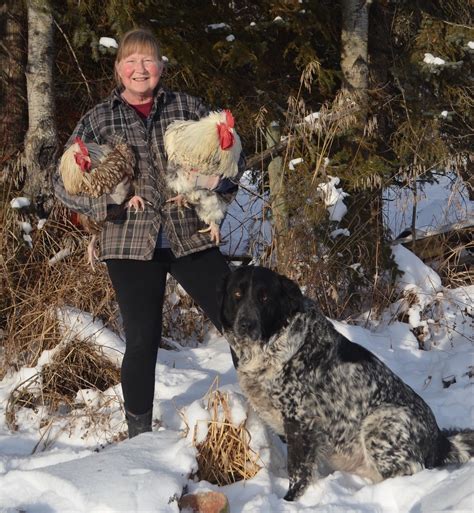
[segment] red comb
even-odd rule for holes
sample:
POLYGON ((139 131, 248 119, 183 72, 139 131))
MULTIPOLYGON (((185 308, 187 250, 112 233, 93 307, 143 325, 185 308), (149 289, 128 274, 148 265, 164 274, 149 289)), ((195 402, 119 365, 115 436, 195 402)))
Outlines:
POLYGON ((89 156, 89 152, 87 147, 85 143, 77 136, 74 141, 79 147, 79 151, 74 153, 74 158, 77 165, 78 165, 82 172, 88 172, 91 168, 91 160, 89 156))
POLYGON ((76 137, 74 141, 76 143, 79 145, 81 152, 84 156, 89 156, 89 153, 87 147, 83 141, 78 137, 76 137))
POLYGON ((226 118, 226 122, 229 128, 234 128, 234 124, 235 124, 234 118, 230 110, 225 110, 226 118))

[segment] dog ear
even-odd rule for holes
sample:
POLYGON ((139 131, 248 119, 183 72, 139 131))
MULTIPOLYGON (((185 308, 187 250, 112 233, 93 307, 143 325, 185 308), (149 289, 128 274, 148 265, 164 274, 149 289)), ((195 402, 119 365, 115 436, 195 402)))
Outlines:
POLYGON ((224 314, 224 299, 226 291, 229 278, 231 272, 229 269, 229 272, 222 276, 221 280, 218 283, 216 290, 216 296, 220 319, 221 326, 220 329, 221 333, 223 328, 230 328, 224 314))
POLYGON ((297 283, 282 275, 280 275, 280 283, 283 291, 284 291, 288 304, 289 316, 294 314, 303 310, 303 301, 304 297, 297 283))

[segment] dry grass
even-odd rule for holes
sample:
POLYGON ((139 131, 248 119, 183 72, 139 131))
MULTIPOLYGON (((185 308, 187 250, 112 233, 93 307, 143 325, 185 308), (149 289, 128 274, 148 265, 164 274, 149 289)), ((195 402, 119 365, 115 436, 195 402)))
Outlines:
MULTIPOLYGON (((3 344, 5 355, 5 366, 17 370, 23 366, 33 367, 42 351, 55 347, 62 339, 55 312, 57 308, 66 304, 87 312, 102 320, 107 327, 118 331, 117 319, 118 313, 113 291, 109 283, 106 271, 103 266, 98 266, 94 273, 89 267, 84 256, 87 239, 72 225, 65 218, 61 218, 62 213, 59 209, 52 214, 42 229, 33 229, 32 234, 31 249, 22 238, 18 223, 25 220, 25 215, 10 209, 4 209, 1 237, 1 255, 0 266, 2 277, 1 327, 4 333, 3 344), (69 256, 51 264, 50 259, 59 252, 65 250, 69 251, 69 256)), ((34 228, 37 221, 26 218, 34 228)))
POLYGON ((115 365, 102 355, 91 342, 74 340, 56 353, 51 363, 42 368, 42 395, 48 398, 48 404, 55 409, 59 403, 65 399, 74 400, 78 391, 82 389, 93 389, 104 391, 120 382, 120 371, 115 365))
POLYGON ((120 370, 109 360, 100 353, 99 348, 89 341, 80 341, 74 339, 56 352, 50 363, 43 366, 38 373, 25 382, 19 384, 10 395, 6 411, 7 426, 12 430, 17 429, 16 416, 18 410, 24 407, 33 409, 37 412, 40 408, 44 408, 44 419, 52 420, 55 415, 63 415, 73 410, 85 406, 75 401, 78 390, 88 389, 104 391, 120 382, 120 370))
POLYGON ((208 393, 207 408, 211 416, 208 427, 208 433, 204 442, 196 445, 198 452, 197 460, 198 464, 198 478, 220 486, 234 483, 241 480, 251 479, 260 470, 259 457, 250 447, 250 434, 245 426, 245 422, 238 426, 234 425, 231 420, 231 414, 228 395, 218 390, 216 381, 208 393))
MULTIPOLYGON (((17 370, 23 366, 34 367, 42 351, 54 348, 62 339, 56 314, 57 308, 67 305, 89 313, 95 318, 100 319, 106 327, 117 333, 121 332, 120 315, 105 264, 97 264, 95 270, 91 269, 85 257, 88 237, 71 224, 60 207, 55 209, 42 229, 33 229, 31 248, 23 241, 19 222, 27 220, 34 227, 38 220, 29 220, 27 214, 5 207, 1 213, 3 220, 0 235, 1 254, 0 261, 1 280, 0 325, 3 335, 4 364, 0 366, 0 380, 8 368, 17 370), (51 258, 65 250, 69 254, 51 264, 51 258)), ((164 335, 177 340, 193 338, 196 342, 202 340, 205 328, 203 315, 188 296, 176 294, 176 284, 170 279, 167 291, 167 299, 174 293, 178 300, 175 305, 166 300, 163 317, 164 335)))
MULTIPOLYGON (((9 427, 15 430, 18 411, 23 408, 31 408, 37 415, 40 432, 55 431, 55 420, 65 420, 65 414, 73 411, 79 415, 87 415, 89 425, 99 421, 98 411, 89 411, 87 405, 75 404, 75 398, 78 390, 87 388, 97 392, 119 383, 119 370, 89 341, 74 340, 65 346, 56 313, 58 308, 67 305, 89 312, 114 331, 118 331, 118 313, 113 292, 104 267, 99 265, 94 273, 87 264, 85 257, 87 237, 70 223, 64 209, 57 207, 42 228, 38 228, 38 219, 26 208, 18 210, 9 206, 14 193, 4 188, 1 192, 0 211, 0 270, 1 274, 0 315, 1 341, 0 379, 9 371, 17 371, 23 367, 35 367, 43 351, 59 347, 50 363, 41 367, 40 372, 14 389, 8 401, 6 416, 9 427), (31 226, 30 241, 25 240, 21 223, 27 223, 31 226), (52 261, 51 259, 60 252, 67 253, 66 257, 52 261)), ((71 416, 69 426, 74 420, 71 416)))
POLYGON ((203 339, 208 327, 206 324, 206 318, 200 309, 192 299, 181 287, 172 276, 168 276, 165 299, 163 310, 163 336, 178 342, 182 345, 196 347, 203 339))

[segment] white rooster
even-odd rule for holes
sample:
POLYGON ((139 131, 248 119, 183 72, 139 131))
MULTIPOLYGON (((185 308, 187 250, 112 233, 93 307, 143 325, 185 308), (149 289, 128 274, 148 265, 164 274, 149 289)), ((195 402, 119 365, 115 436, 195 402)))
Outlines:
MULTIPOLYGON (((129 198, 128 207, 134 207, 136 211, 144 208, 144 200, 139 196, 133 195, 133 184, 135 160, 133 153, 127 144, 121 142, 114 147, 107 145, 99 145, 95 143, 84 143, 80 138, 76 138, 73 144, 65 151, 60 160, 59 169, 65 189, 70 195, 84 195, 95 199, 104 194, 112 194, 120 189, 129 198)), ((100 224, 79 213, 79 219, 84 228, 92 234, 92 238, 87 248, 88 260, 93 268, 96 257, 95 246, 98 234, 101 228, 100 224)))
POLYGON ((228 204, 218 194, 209 189, 197 188, 189 173, 197 172, 203 175, 217 175, 221 177, 232 179, 238 175, 238 164, 242 149, 241 141, 234 128, 234 118, 229 110, 211 112, 209 115, 198 120, 178 120, 171 123, 166 130, 164 138, 165 149, 168 156, 168 166, 166 177, 168 187, 179 196, 175 199, 180 203, 193 205, 199 218, 210 226, 204 232, 210 232, 211 239, 219 244, 220 238, 219 225, 225 215, 228 204))

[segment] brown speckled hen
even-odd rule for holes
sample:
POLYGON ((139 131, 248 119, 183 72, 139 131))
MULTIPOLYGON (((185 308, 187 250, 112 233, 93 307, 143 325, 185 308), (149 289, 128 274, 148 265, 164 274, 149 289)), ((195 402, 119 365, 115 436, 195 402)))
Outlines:
MULTIPOLYGON (((60 161, 59 169, 66 191, 72 195, 82 195, 97 199, 104 194, 113 194, 119 186, 129 191, 128 207, 134 207, 136 211, 144 208, 144 202, 142 198, 133 194, 133 184, 135 159, 132 151, 126 143, 120 143, 113 147, 106 145, 99 145, 95 143, 84 143, 80 138, 76 138, 74 142, 63 154, 60 161)), ((87 250, 88 259, 92 267, 96 258, 95 245, 101 225, 86 216, 79 214, 80 222, 93 236, 87 250)))

